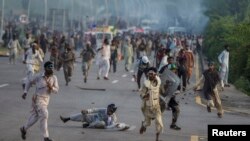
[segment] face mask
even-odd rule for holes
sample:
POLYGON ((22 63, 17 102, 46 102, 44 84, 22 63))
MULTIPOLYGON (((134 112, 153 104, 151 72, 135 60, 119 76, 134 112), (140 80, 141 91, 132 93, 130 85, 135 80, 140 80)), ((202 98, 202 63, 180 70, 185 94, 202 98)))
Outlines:
POLYGON ((46 75, 49 76, 53 75, 53 69, 47 69, 45 72, 46 75))

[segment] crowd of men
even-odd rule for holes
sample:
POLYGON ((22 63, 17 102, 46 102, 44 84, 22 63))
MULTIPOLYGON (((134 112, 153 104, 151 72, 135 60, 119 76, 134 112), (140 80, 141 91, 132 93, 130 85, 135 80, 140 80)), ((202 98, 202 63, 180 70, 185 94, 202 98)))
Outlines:
MULTIPOLYGON (((82 74, 84 83, 87 83, 90 69, 94 60, 97 66, 96 75, 97 80, 102 79, 109 80, 109 72, 117 73, 117 64, 124 61, 124 70, 128 72, 133 72, 133 76, 138 87, 137 91, 141 94, 142 104, 141 110, 145 118, 142 123, 139 133, 143 134, 146 130, 146 127, 150 125, 151 120, 155 120, 157 129, 156 136, 156 141, 158 141, 159 135, 163 129, 162 113, 166 109, 172 110, 172 121, 170 128, 176 130, 182 129, 176 124, 180 110, 179 103, 175 100, 175 96, 187 90, 189 84, 195 91, 202 82, 201 81, 192 87, 190 81, 195 65, 195 53, 202 48, 203 36, 177 34, 171 35, 154 32, 146 34, 134 34, 126 33, 117 35, 111 40, 104 38, 102 46, 97 46, 96 40, 94 34, 86 37, 76 32, 65 34, 58 32, 49 32, 45 31, 35 34, 32 32, 27 31, 25 39, 20 39, 14 31, 10 34, 8 30, 4 36, 5 44, 9 50, 9 64, 15 64, 20 51, 24 53, 21 56, 24 65, 26 65, 26 75, 23 80, 22 84, 24 92, 23 99, 25 99, 29 89, 35 82, 38 89, 33 99, 34 107, 34 112, 31 116, 27 124, 21 128, 22 138, 25 139, 27 129, 35 123, 41 117, 41 130, 45 141, 50 141, 47 126, 48 110, 47 112, 48 101, 50 93, 56 93, 59 89, 57 79, 53 72, 63 69, 65 80, 65 85, 68 86, 74 71, 74 64, 77 58, 81 58, 82 62, 82 74), (44 63, 45 74, 40 75, 41 69, 44 63), (7 34, 12 36, 10 40, 6 41, 7 34), (143 75, 145 81, 141 82, 143 75), (43 90, 45 86, 49 91, 43 90), (76 56, 79 51, 80 57, 76 56), (49 55, 49 59, 45 58, 49 55)), ((205 94, 208 100, 208 112, 211 112, 211 106, 215 105, 218 110, 218 117, 222 118, 223 112, 220 99, 218 93, 217 84, 222 84, 222 87, 229 86, 227 81, 228 73, 228 62, 229 52, 229 48, 226 44, 225 50, 219 57, 219 61, 222 65, 222 72, 220 75, 214 68, 214 63, 210 61, 208 70, 205 71, 201 80, 204 80, 205 94)), ((116 110, 115 104, 111 109, 111 113, 107 112, 110 108, 90 110, 86 110, 76 115, 69 117, 60 117, 63 122, 70 120, 75 121, 81 121, 82 117, 91 119, 85 121, 87 126, 95 127, 100 125, 104 128, 110 126, 109 122, 109 118, 116 110), (92 115, 86 115, 95 111, 104 114, 105 119, 100 117, 97 118, 92 115), (94 123, 91 118, 96 118, 94 123), (96 122, 96 119, 103 122, 96 122)))

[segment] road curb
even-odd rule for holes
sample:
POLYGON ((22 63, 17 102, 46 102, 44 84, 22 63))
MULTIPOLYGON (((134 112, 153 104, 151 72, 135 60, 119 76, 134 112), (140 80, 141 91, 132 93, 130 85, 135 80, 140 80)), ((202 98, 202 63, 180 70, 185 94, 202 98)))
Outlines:
MULTIPOLYGON (((247 115, 250 115, 250 113, 248 112, 247 112, 240 110, 235 109, 235 107, 223 106, 223 102, 222 105, 224 112, 231 113, 239 113, 247 115)), ((206 107, 206 100, 205 99, 200 97, 199 95, 198 98, 199 96, 201 100, 200 99, 200 103, 198 102, 199 103, 195 102, 198 104, 204 107, 206 107)), ((213 107, 212 109, 215 110, 217 109, 213 107)))

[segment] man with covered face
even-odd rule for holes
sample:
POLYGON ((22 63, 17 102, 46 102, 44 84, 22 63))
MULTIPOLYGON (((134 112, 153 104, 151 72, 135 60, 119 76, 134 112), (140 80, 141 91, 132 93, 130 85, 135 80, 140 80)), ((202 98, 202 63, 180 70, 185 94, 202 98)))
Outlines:
POLYGON ((68 117, 64 117, 60 116, 60 119, 65 123, 69 121, 73 121, 82 122, 83 124, 83 128, 98 128, 105 129, 112 128, 118 125, 117 122, 117 118, 115 113, 117 109, 116 105, 112 103, 107 106, 107 108, 100 108, 84 109, 79 113, 72 115, 68 117))
POLYGON ((53 140, 49 138, 48 127, 48 109, 47 109, 49 102, 51 93, 57 93, 59 89, 57 77, 53 74, 53 63, 49 61, 44 64, 44 66, 45 72, 40 74, 35 75, 32 79, 28 80, 25 86, 24 94, 22 96, 23 99, 26 99, 27 93, 32 83, 36 85, 36 89, 35 93, 32 98, 32 109, 30 117, 28 118, 28 122, 23 126, 20 128, 21 134, 22 139, 25 140, 26 138, 26 133, 29 128, 33 125, 40 119, 40 130, 41 130, 44 141, 51 141, 53 140))
POLYGON ((66 85, 67 86, 69 85, 67 84, 71 81, 72 73, 74 68, 75 56, 74 51, 73 53, 71 46, 70 48, 69 44, 66 44, 64 52, 61 54, 60 59, 63 65, 64 77, 65 77, 66 85))
POLYGON ((140 134, 142 134, 146 131, 146 127, 151 125, 151 120, 155 120, 156 130, 156 141, 158 141, 160 132, 162 132, 163 128, 162 116, 160 108, 159 99, 159 93, 161 82, 160 78, 157 75, 157 69, 153 67, 150 67, 147 72, 147 75, 148 79, 144 81, 144 82, 140 96, 141 96, 142 101, 142 105, 141 109, 144 116, 144 120, 140 129, 140 134))

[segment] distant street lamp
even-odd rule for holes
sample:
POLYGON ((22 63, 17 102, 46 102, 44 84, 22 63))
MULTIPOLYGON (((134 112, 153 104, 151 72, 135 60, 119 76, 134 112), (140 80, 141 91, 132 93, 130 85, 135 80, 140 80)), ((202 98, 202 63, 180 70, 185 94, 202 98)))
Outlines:
POLYGON ((2 0, 2 10, 1 23, 1 29, 0 34, 1 32, 1 38, 3 33, 4 19, 4 10, 5 4, 5 0, 2 0))

